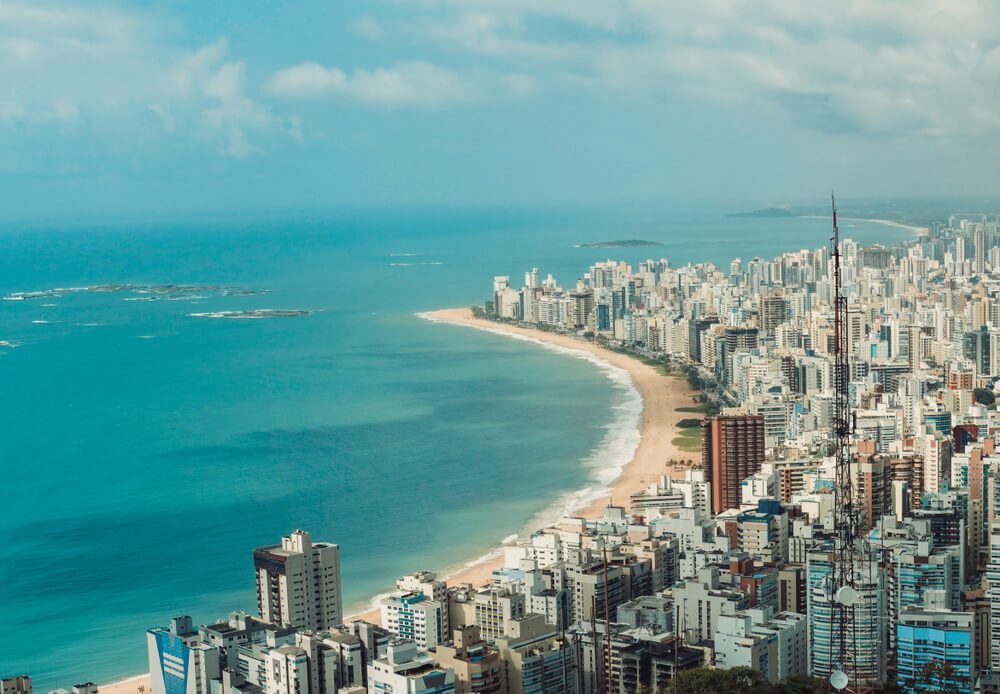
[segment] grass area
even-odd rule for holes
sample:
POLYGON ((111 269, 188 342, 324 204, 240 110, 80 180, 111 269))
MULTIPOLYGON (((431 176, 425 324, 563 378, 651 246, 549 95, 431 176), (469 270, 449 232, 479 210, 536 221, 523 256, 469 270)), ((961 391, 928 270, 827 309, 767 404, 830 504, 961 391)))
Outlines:
POLYGON ((700 427, 698 428, 685 428, 681 429, 681 434, 673 439, 672 443, 681 450, 687 452, 700 452, 702 441, 700 427))
POLYGON ((679 407, 674 411, 689 413, 696 413, 705 414, 707 411, 706 406, 703 404, 696 405, 679 407))
POLYGON ((677 426, 684 429, 700 427, 703 420, 699 418, 686 418, 678 421, 677 426))

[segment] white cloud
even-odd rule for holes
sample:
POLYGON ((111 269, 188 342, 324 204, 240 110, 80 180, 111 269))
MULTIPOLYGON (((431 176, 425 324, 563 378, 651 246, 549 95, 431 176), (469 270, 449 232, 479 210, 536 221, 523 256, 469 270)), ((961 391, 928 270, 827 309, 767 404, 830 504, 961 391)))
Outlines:
POLYGON ((428 0, 436 12, 424 18, 421 28, 453 48, 510 64, 539 81, 584 86, 600 91, 673 92, 680 89, 697 98, 728 102, 766 102, 784 108, 806 126, 867 133, 940 136, 991 131, 997 127, 993 97, 1000 84, 1000 60, 995 28, 1000 22, 1000 4, 958 0, 944 4, 931 0, 905 0, 791 3, 784 0, 747 0, 664 3, 660 0, 555 0, 543 3, 526 0, 428 0))
POLYGON ((194 50, 180 47, 162 33, 154 17, 117 7, 83 7, 5 3, 0 6, 0 69, 5 87, 0 92, 0 128, 31 128, 58 124, 63 134, 139 143, 167 137, 208 140, 226 155, 243 156, 253 151, 252 138, 289 130, 287 123, 247 94, 244 63, 227 59, 229 48, 225 38, 194 50))
POLYGON ((382 41, 386 35, 386 30, 379 21, 374 18, 366 16, 358 19, 351 23, 350 28, 357 35, 372 41, 382 41))
POLYGON ((270 81, 270 91, 277 96, 298 99, 335 95, 365 103, 388 106, 434 107, 469 99, 472 95, 471 86, 454 72, 426 62, 411 61, 397 63, 388 68, 358 69, 348 73, 338 68, 322 66, 316 63, 304 63, 276 72, 270 81))
POLYGON ((322 96, 342 88, 347 83, 347 77, 344 72, 336 68, 329 68, 314 62, 306 62, 279 71, 274 74, 270 82, 270 91, 279 96, 298 98, 308 98, 322 96))

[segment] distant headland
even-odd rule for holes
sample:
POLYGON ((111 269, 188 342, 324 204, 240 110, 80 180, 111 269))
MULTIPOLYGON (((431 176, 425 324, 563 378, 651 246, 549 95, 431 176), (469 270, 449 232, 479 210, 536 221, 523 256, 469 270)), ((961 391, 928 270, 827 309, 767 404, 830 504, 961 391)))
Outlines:
POLYGON ((732 213, 727 216, 732 217, 768 218, 792 217, 797 216, 790 210, 786 208, 775 207, 771 207, 745 212, 732 213))
POLYGON ((576 245, 577 248, 618 248, 639 247, 662 246, 662 243, 653 241, 636 239, 628 239, 626 240, 621 240, 597 242, 576 245))

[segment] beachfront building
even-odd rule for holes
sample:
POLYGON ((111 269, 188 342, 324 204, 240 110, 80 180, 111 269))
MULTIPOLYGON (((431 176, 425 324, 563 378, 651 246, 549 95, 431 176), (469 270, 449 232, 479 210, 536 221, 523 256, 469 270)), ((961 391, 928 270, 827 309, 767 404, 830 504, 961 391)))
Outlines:
POLYGON ((253 554, 254 566, 257 577, 257 590, 259 614, 265 620, 279 626, 316 630, 338 627, 342 622, 342 599, 338 545, 322 542, 313 543, 311 536, 307 531, 297 530, 282 539, 281 544, 256 548, 253 554))
POLYGON ((445 609, 440 602, 428 598, 422 593, 404 593, 400 592, 382 599, 380 607, 382 623, 389 632, 399 638, 413 641, 422 648, 427 649, 444 642, 445 634, 443 626, 445 622, 445 609))
POLYGON ((10 677, 0 678, 0 694, 33 694, 33 689, 32 678, 27 675, 19 675, 10 677))
POLYGON ((218 648, 201 643, 198 631, 194 629, 190 616, 179 616, 171 619, 169 627, 158 627, 147 630, 147 646, 151 694, 211 694, 211 680, 221 676, 220 653, 218 648))
POLYGON ((434 572, 428 571, 420 571, 403 576, 397 580, 396 585, 398 590, 409 593, 419 593, 430 599, 439 603, 442 607, 441 613, 442 617, 442 631, 445 635, 450 633, 448 602, 448 586, 447 582, 439 580, 434 572))

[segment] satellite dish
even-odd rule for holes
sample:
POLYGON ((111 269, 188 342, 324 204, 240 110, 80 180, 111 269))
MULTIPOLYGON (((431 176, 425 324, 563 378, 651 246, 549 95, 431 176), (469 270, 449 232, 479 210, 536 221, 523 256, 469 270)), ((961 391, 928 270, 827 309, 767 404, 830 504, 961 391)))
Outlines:
POLYGON ((858 598, 858 591, 849 585, 845 585, 838 589, 835 596, 835 600, 839 603, 846 606, 850 606, 854 605, 858 598))
POLYGON ((846 688, 849 682, 848 676, 842 670, 836 670, 831 675, 829 679, 831 686, 838 691, 846 688))

